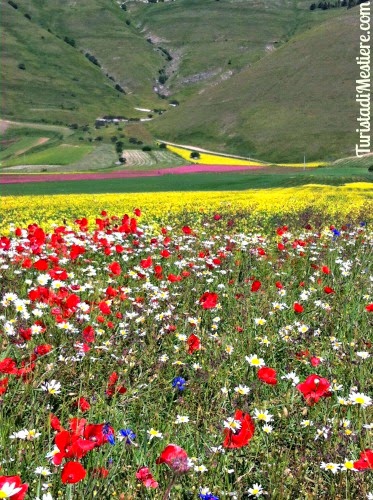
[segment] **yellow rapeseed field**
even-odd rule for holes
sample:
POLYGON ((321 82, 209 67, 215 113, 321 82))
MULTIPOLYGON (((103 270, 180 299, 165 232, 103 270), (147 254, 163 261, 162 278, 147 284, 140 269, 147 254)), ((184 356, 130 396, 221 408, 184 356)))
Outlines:
POLYGON ((195 214, 196 224, 203 214, 226 213, 231 215, 247 213, 248 219, 260 215, 261 219, 275 215, 294 217, 308 210, 327 216, 330 223, 345 222, 349 219, 358 218, 361 213, 373 214, 373 183, 352 183, 337 187, 313 184, 300 187, 237 191, 195 192, 134 193, 128 194, 78 194, 47 196, 32 196, 2 197, 2 220, 0 224, 0 234, 9 234, 10 223, 20 227, 36 222, 49 230, 55 225, 69 224, 77 218, 86 217, 93 223, 103 209, 111 215, 131 214, 134 208, 140 208, 143 214, 141 222, 153 224, 180 216, 186 212, 195 214))
MULTIPOLYGON (((167 149, 190 162, 207 165, 229 165, 252 166, 262 165, 263 166, 271 166, 268 164, 259 160, 246 160, 234 157, 224 156, 216 154, 199 151, 199 158, 192 159, 191 155, 195 150, 169 144, 167 144, 167 149)), ((320 161, 306 162, 306 168, 314 168, 320 166, 325 166, 329 163, 320 161)), ((282 163, 280 164, 275 164, 275 166, 291 167, 300 168, 304 168, 304 163, 282 163)))
POLYGON ((218 155, 209 153, 199 152, 200 156, 198 159, 191 159, 191 153, 195 150, 183 148, 171 145, 167 145, 167 149, 172 152, 183 158, 189 162, 200 164, 209 165, 230 165, 251 166, 255 166, 263 163, 256 160, 255 161, 247 160, 231 157, 218 155))

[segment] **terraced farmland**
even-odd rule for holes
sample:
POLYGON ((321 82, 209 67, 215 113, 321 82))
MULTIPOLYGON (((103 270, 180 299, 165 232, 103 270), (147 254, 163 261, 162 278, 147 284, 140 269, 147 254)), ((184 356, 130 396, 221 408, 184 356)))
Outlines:
POLYGON ((168 151, 163 150, 149 151, 150 152, 139 150, 124 150, 122 156, 126 160, 125 167, 133 169, 145 170, 168 166, 168 167, 179 166, 185 164, 185 160, 182 158, 168 151))

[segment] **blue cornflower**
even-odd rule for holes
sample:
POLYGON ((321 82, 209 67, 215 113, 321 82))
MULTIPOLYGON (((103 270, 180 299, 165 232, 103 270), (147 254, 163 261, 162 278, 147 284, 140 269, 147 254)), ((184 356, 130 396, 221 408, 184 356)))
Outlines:
POLYGON ((186 382, 186 381, 184 378, 180 377, 175 377, 172 382, 172 387, 176 388, 180 391, 182 391, 186 388, 184 386, 186 382))
POLYGON ((125 441, 126 444, 132 444, 132 443, 136 438, 136 434, 129 428, 125 429, 121 429, 119 432, 119 433, 122 437, 126 438, 125 441))
POLYGON ((363 227, 364 227, 368 224, 364 221, 362 221, 361 223, 360 221, 360 226, 363 227))
POLYGON ((341 236, 340 235, 341 233, 336 228, 335 227, 332 231, 335 237, 341 236))
POLYGON ((115 445, 115 439, 114 435, 110 426, 110 424, 109 422, 104 424, 103 431, 102 431, 103 433, 106 437, 108 441, 111 445, 115 445))
POLYGON ((206 488, 203 488, 199 494, 199 498, 202 500, 219 500, 219 497, 218 497, 214 495, 208 491, 206 493, 206 488))

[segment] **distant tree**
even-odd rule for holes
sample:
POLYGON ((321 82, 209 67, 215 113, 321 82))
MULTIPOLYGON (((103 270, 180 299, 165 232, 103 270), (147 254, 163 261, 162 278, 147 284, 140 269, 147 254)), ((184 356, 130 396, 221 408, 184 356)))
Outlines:
POLYGON ((313 2, 310 6, 310 10, 312 11, 316 9, 316 4, 314 3, 313 2))
POLYGON ((200 154, 199 152, 193 151, 190 156, 191 159, 198 159, 200 158, 200 154))
POLYGON ((148 152, 152 150, 151 146, 147 145, 146 145, 142 147, 142 151, 147 152, 148 152))
POLYGON ((75 48, 76 47, 76 43, 74 39, 67 36, 65 36, 63 40, 68 44, 75 48))
POLYGON ((27 13, 23 15, 25 16, 24 17, 30 20, 31 20, 31 15, 27 13))
POLYGON ((118 84, 117 85, 116 83, 115 88, 117 91, 122 93, 125 94, 125 92, 123 88, 118 84))
POLYGON ((13 1, 12 0, 8 0, 8 4, 14 8, 14 9, 18 9, 18 5, 13 1))
POLYGON ((124 145, 123 141, 117 141, 115 145, 116 151, 118 154, 122 153, 124 146, 124 145))
POLYGON ((26 70, 25 64, 23 63, 19 63, 18 66, 18 68, 22 70, 26 70))

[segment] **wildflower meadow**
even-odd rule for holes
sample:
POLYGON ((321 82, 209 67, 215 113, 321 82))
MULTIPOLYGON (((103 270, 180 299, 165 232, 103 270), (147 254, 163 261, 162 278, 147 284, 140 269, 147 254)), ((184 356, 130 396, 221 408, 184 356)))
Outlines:
POLYGON ((0 240, 1 297, 0 412, 0 498, 21 499, 191 499, 212 500, 229 498, 314 499, 373 499, 372 327, 373 323, 372 222, 369 185, 357 184, 339 188, 325 186, 238 193, 167 193, 132 195, 96 195, 5 198, 0 240))

